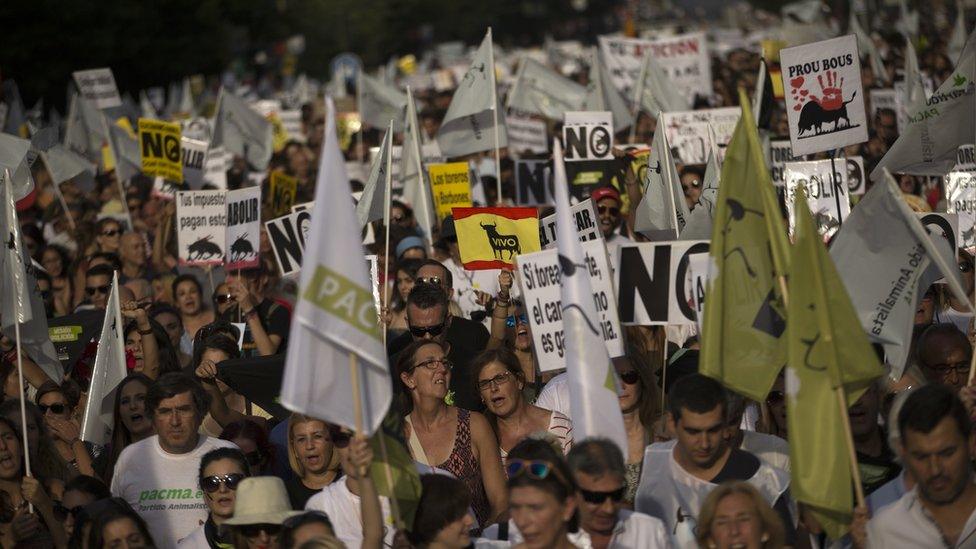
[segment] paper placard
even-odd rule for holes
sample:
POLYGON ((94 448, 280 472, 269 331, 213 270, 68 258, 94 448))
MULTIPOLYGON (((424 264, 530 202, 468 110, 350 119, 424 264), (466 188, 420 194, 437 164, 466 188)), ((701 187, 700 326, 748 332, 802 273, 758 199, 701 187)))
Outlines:
POLYGON ((454 162, 452 163, 431 164, 427 166, 429 174, 431 189, 431 194, 439 220, 451 214, 452 209, 456 207, 472 207, 470 175, 470 170, 467 162, 454 162))
POLYGON ((227 220, 226 203, 226 192, 219 191, 179 191, 176 196, 179 261, 181 265, 214 265, 223 263, 227 220))
POLYGON ((272 215, 280 216, 289 212, 294 204, 296 199, 298 182, 296 178, 289 175, 280 170, 271 171, 270 178, 271 205, 272 215))
POLYGON ((833 163, 835 172, 832 172, 832 160, 823 160, 786 163, 785 172, 786 202, 789 224, 789 235, 793 235, 795 224, 795 209, 794 201, 797 188, 802 185, 806 188, 807 202, 819 233, 827 240, 837 231, 850 212, 850 203, 846 178, 847 168, 845 159, 835 159, 833 163))
POLYGON ((100 110, 108 108, 121 106, 121 100, 112 70, 108 67, 88 70, 74 71, 73 76, 82 96, 93 104, 96 109, 100 110))
POLYGON ((613 83, 629 100, 634 97, 634 87, 640 75, 642 61, 645 55, 653 56, 676 88, 689 95, 709 96, 712 92, 711 62, 705 32, 692 33, 663 37, 651 40, 612 36, 598 36, 600 51, 613 83))
POLYGON ((576 162, 612 159, 613 133, 612 113, 608 111, 573 111, 565 113, 565 122, 563 128, 564 158, 565 162, 576 162))
POLYGON ((662 113, 659 127, 663 125, 676 162, 683 164, 706 164, 710 148, 709 127, 711 127, 718 150, 719 160, 724 159, 725 150, 733 134, 742 110, 738 106, 724 108, 669 112, 662 113))
POLYGON ((227 243, 226 263, 225 268, 229 270, 258 267, 260 260, 260 234, 261 188, 254 186, 226 192, 227 221, 225 243, 227 243))
POLYGON ((516 204, 529 206, 554 204, 554 192, 551 171, 548 167, 548 160, 540 159, 536 160, 515 160, 516 204))
POLYGON ((541 120, 513 115, 506 115, 506 129, 508 137, 508 147, 510 154, 516 157, 524 153, 548 153, 548 140, 546 123, 541 120))
POLYGON ((952 171, 945 176, 945 188, 947 204, 947 213, 958 214, 958 223, 962 230, 961 238, 958 244, 959 247, 970 248, 976 246, 976 199, 976 172, 970 171, 952 171))
POLYGON ((204 165, 209 145, 207 141, 189 138, 185 136, 181 136, 181 153, 183 180, 189 189, 194 190, 198 190, 203 186, 204 178, 204 165))
POLYGON ((181 131, 179 123, 170 123, 152 119, 140 118, 138 124, 142 169, 143 173, 153 176, 160 176, 168 180, 179 183, 183 182, 181 146, 181 131))
POLYGON ((623 325, 695 325, 697 316, 694 309, 692 295, 695 288, 689 275, 691 257, 699 254, 708 257, 709 241, 674 241, 670 242, 621 244, 618 249, 616 279, 620 320, 623 325))
MULTIPOLYGON (((571 215, 577 223, 577 231, 581 242, 602 239, 595 210, 591 199, 587 199, 571 207, 571 215)), ((540 242, 544 250, 557 247, 556 238, 556 213, 540 219, 540 242)))
POLYGON ((311 211, 303 210, 271 220, 265 223, 272 249, 283 277, 293 276, 300 271, 306 243, 307 234, 311 227, 311 211))

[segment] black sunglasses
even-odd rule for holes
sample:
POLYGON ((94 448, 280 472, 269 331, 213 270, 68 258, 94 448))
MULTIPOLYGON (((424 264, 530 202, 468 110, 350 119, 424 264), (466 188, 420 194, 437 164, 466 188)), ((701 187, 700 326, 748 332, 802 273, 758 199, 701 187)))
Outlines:
POLYGON ((427 284, 437 286, 441 286, 442 278, 438 276, 431 276, 429 277, 418 277, 415 282, 418 284, 427 284))
POLYGON ((233 473, 226 475, 216 475, 205 477, 200 480, 200 485, 202 489, 208 493, 212 493, 218 491, 221 484, 225 484, 229 490, 236 490, 237 486, 245 477, 245 475, 238 473, 233 473))
POLYGON ((635 370, 630 370, 619 374, 621 381, 628 385, 633 385, 638 383, 639 379, 639 373, 635 370))
POLYGON ((623 498, 625 492, 625 488, 623 486, 616 490, 607 492, 597 491, 592 491, 581 489, 579 491, 582 497, 587 503, 599 505, 604 503, 609 498, 615 503, 620 502, 623 498))
POLYGON ((239 526, 241 532, 245 537, 252 538, 258 536, 262 531, 266 533, 271 537, 277 537, 283 526, 275 524, 250 524, 248 525, 243 525, 239 526))
POLYGON ((428 334, 434 337, 439 336, 444 330, 446 323, 446 321, 437 325, 426 327, 422 327, 410 326, 410 331, 413 336, 417 338, 423 338, 428 334))
POLYGON ((958 263, 958 267, 961 272, 965 273, 972 272, 974 268, 973 262, 967 261, 965 260, 958 263))
POLYGON ((110 230, 106 231, 102 231, 101 236, 113 237, 122 234, 122 230, 110 230))
POLYGON ((103 285, 101 286, 86 287, 85 290, 87 296, 91 297, 97 294, 108 294, 111 288, 111 285, 103 285))
POLYGON ((46 414, 48 410, 58 415, 63 414, 66 410, 66 405, 59 403, 50 405, 46 405, 38 404, 37 407, 40 411, 42 415, 46 414))
POLYGON ((598 206, 598 214, 604 214, 608 212, 612 215, 616 216, 620 214, 620 208, 614 207, 598 206))
POLYGON ((53 501, 53 511, 56 517, 63 521, 70 515, 77 519, 77 517, 84 507, 82 504, 69 509, 63 505, 61 501, 53 501))
POLYGON ((216 294, 212 297, 214 301, 219 304, 225 304, 233 300, 233 294, 216 294))

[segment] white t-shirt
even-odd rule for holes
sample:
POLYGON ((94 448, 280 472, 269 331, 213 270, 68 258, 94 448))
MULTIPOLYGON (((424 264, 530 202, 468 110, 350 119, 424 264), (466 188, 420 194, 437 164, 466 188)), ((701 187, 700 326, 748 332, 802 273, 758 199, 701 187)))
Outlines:
MULTIPOLYGON (((669 549, 671 545, 670 538, 662 521, 646 514, 625 509, 621 509, 618 514, 618 519, 614 527, 608 549, 634 549, 638 548, 655 549, 669 549)), ((581 549, 592 549, 592 543, 589 534, 581 528, 575 533, 568 534, 569 540, 577 547, 581 549)), ((499 547, 506 543, 490 539, 497 536, 497 525, 493 525, 482 534, 489 539, 477 540, 484 543, 475 543, 476 548, 487 547, 499 547)), ((509 520, 508 542, 512 547, 524 541, 513 520, 509 520)))
POLYGON ((537 407, 559 412, 572 420, 570 412, 570 397, 568 387, 568 378, 567 373, 563 372, 555 376, 545 385, 534 403, 537 407))
POLYGON ((198 481, 199 464, 202 456, 211 450, 222 447, 238 448, 234 443, 201 435, 195 449, 185 454, 169 454, 159 446, 158 434, 128 446, 122 451, 115 466, 111 489, 112 496, 124 498, 146 522, 157 548, 175 548, 178 541, 188 535, 207 519, 208 512, 198 481))
MULTIPOLYGON (((879 510, 867 524, 868 547, 872 549, 923 547, 949 547, 944 543, 942 533, 928 514, 917 497, 916 488, 905 494, 897 501, 879 510)), ((969 517, 953 547, 971 549, 976 548, 976 510, 969 517)))
POLYGON ((200 525, 186 537, 177 542, 180 549, 209 549, 210 547, 206 537, 205 525, 200 525))
MULTIPOLYGON (((342 541, 348 549, 359 549, 363 543, 362 526, 362 519, 360 497, 352 493, 349 489, 345 479, 341 479, 327 486, 320 492, 314 495, 307 501, 305 509, 325 512, 332 523, 336 537, 342 541)), ((380 501, 384 525, 384 545, 392 548, 395 531, 389 505, 388 498, 380 495, 380 501)))
POLYGON ((779 437, 773 435, 751 431, 743 431, 743 439, 740 448, 755 455, 770 465, 788 472, 791 472, 789 449, 789 445, 787 441, 779 437))

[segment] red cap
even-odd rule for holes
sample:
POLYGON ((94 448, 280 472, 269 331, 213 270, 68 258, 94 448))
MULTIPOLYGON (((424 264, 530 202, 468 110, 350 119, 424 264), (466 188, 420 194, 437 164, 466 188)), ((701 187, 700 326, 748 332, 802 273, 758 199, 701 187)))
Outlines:
POLYGON ((607 186, 599 187, 593 190, 591 194, 591 198, 594 204, 605 198, 613 198, 618 204, 622 203, 619 192, 615 188, 607 186))

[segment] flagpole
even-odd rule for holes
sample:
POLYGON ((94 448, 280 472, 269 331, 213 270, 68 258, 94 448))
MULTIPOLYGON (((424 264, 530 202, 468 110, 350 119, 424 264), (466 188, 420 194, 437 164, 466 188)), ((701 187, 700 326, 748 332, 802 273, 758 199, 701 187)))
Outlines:
MULTIPOLYGON (((392 118, 389 122, 387 134, 388 144, 384 138, 384 144, 387 145, 386 166, 386 179, 385 184, 386 190, 384 200, 385 250, 383 295, 387 308, 389 307, 388 288, 388 280, 390 260, 390 217, 392 186, 392 149, 393 121, 392 118)), ((384 326, 383 335, 383 340, 384 348, 386 348, 388 330, 384 326)))
POLYGON ((645 57, 641 65, 639 79, 635 89, 636 91, 634 99, 633 116, 634 120, 629 139, 630 143, 634 143, 636 138, 636 131, 637 121, 640 111, 640 99, 643 93, 643 89, 647 66, 648 54, 645 53, 645 57))
POLYGON ((363 117, 362 104, 362 67, 357 73, 356 88, 356 103, 360 121, 360 126, 358 134, 358 140, 360 160, 360 165, 365 167, 366 159, 365 150, 363 144, 363 134, 365 130, 365 122, 363 117))
POLYGON ((363 418, 362 399, 360 385, 360 374, 357 357, 356 353, 349 353, 349 369, 352 391, 355 422, 355 430, 356 434, 363 433, 363 418))
POLYGON ((499 206, 503 204, 502 193, 502 187, 500 163, 499 129, 498 116, 497 90, 495 78, 495 65, 493 47, 492 29, 489 27, 487 32, 489 41, 489 70, 491 82, 491 107, 493 115, 494 133, 494 145, 496 176, 496 187, 497 197, 496 201, 499 206))

